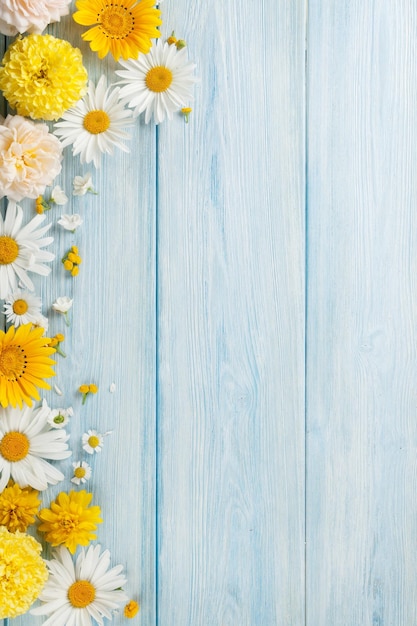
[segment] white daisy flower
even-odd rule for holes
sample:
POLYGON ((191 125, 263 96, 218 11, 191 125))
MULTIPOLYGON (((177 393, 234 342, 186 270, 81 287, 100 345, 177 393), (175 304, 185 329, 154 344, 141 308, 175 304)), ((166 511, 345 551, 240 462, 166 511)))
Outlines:
POLYGON ((90 173, 87 173, 83 176, 75 176, 73 180, 73 196, 82 196, 89 192, 94 194, 98 193, 94 189, 92 181, 92 177, 90 173))
POLYGON ((46 460, 60 460, 68 458, 71 454, 67 444, 69 437, 64 429, 51 429, 48 423, 50 409, 45 401, 37 410, 27 406, 23 410, 10 408, 0 409, 0 490, 1 493, 11 478, 22 487, 30 486, 38 490, 45 490, 49 484, 54 485, 64 479, 64 475, 46 460))
POLYGON ((85 482, 90 479, 92 471, 90 466, 87 462, 83 461, 81 462, 76 462, 72 463, 74 472, 73 478, 70 479, 74 484, 79 485, 85 482))
POLYGON ((103 626, 103 618, 112 619, 112 612, 128 600, 128 596, 122 591, 121 587, 126 584, 126 578, 122 575, 123 565, 118 565, 110 569, 110 552, 106 550, 101 553, 101 545, 89 546, 86 551, 83 547, 74 564, 70 552, 62 546, 54 551, 54 558, 50 561, 46 561, 50 574, 44 588, 39 597, 43 604, 31 610, 31 614, 49 616, 42 626, 64 626, 68 624, 80 626, 91 626, 96 623, 103 626))
POLYGON ((50 201, 55 204, 60 205, 65 205, 68 201, 68 197, 63 190, 59 185, 58 185, 53 188, 50 201))
POLYGON ((40 249, 53 242, 53 237, 41 238, 49 229, 51 224, 38 228, 45 219, 45 215, 37 215, 22 228, 23 210, 14 201, 10 201, 6 213, 5 220, 0 214, 0 299, 5 299, 8 294, 16 290, 19 279, 23 286, 30 290, 34 291, 34 286, 27 273, 28 271, 47 276, 51 269, 42 263, 49 262, 55 258, 55 254, 40 249))
POLYGON ((82 435, 82 439, 83 449, 89 454, 93 454, 96 452, 101 452, 103 446, 104 440, 104 435, 99 433, 95 430, 89 430, 82 435))
POLYGON ((56 222, 60 225, 66 230, 73 232, 80 226, 83 224, 83 220, 79 214, 65 214, 56 222))
POLYGON ((119 87, 107 86, 106 76, 102 75, 96 86, 90 81, 87 94, 77 104, 62 115, 63 121, 56 123, 54 134, 60 137, 63 146, 73 145, 72 151, 74 155, 80 154, 81 163, 94 163, 95 167, 99 167, 102 153, 112 154, 115 146, 128 153, 129 149, 121 140, 129 138, 129 134, 121 129, 133 125, 132 111, 124 108, 123 103, 119 102, 119 87))
POLYGON ((167 117, 172 120, 172 114, 186 105, 192 97, 192 86, 197 80, 193 73, 196 65, 187 61, 187 52, 185 48, 178 50, 175 46, 171 46, 158 40, 152 47, 149 53, 139 55, 139 59, 120 60, 119 62, 126 70, 116 70, 116 74, 122 78, 119 97, 131 107, 135 109, 136 116, 145 110, 145 122, 148 123, 153 115, 157 125, 167 117))
POLYGON ((55 409, 51 409, 47 420, 49 425, 53 428, 63 428, 68 424, 69 420, 73 415, 73 407, 69 407, 66 409, 61 408, 55 409))
POLYGON ((48 329, 49 325, 49 321, 48 318, 42 315, 38 315, 32 322, 32 325, 35 327, 43 328, 44 332, 44 336, 48 329))
POLYGON ((31 293, 26 291, 16 290, 6 298, 4 305, 4 312, 7 322, 12 324, 16 327, 22 324, 33 323, 41 316, 41 309, 42 303, 40 298, 31 293))

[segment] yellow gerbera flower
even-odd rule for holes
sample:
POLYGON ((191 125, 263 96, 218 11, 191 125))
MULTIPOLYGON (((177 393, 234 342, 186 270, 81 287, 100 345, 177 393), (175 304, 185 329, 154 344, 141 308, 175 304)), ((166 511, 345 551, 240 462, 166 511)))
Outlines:
POLYGON ((5 54, 0 69, 0 87, 6 99, 19 115, 28 116, 34 119, 55 120, 61 117, 63 113, 79 100, 85 93, 88 75, 82 63, 82 56, 80 50, 72 47, 68 41, 59 39, 49 35, 32 34, 22 38, 18 38, 10 45, 5 54))
POLYGON ((34 538, 23 533, 9 533, 5 527, 0 526, 0 570, 1 574, 0 595, 0 619, 19 616, 26 612, 42 590, 48 577, 47 567, 40 555, 42 547, 34 538))
POLYGON ((34 327, 31 323, 22 325, 18 328, 11 326, 6 333, 0 329, 0 403, 3 407, 19 405, 22 409, 23 402, 32 407, 32 399, 40 400, 40 396, 37 388, 49 389, 50 385, 43 380, 56 375, 51 366, 56 363, 48 356, 54 353, 55 349, 47 346, 51 339, 43 337, 44 329, 39 327, 34 327))
POLYGON ((140 52, 147 53, 152 45, 151 39, 160 37, 160 32, 157 27, 162 23, 159 10, 154 8, 155 0, 118 0, 114 1, 108 0, 76 0, 76 6, 78 10, 73 15, 74 21, 84 26, 94 26, 82 35, 83 39, 90 42, 91 49, 98 53, 99 58, 103 58, 110 52, 117 61, 121 55, 124 59, 137 58, 140 52))
POLYGON ((92 494, 84 490, 77 492, 71 490, 69 494, 62 492, 58 495, 55 501, 51 503, 50 509, 45 508, 40 511, 39 517, 43 523, 39 526, 38 530, 46 533, 45 540, 53 546, 64 545, 73 555, 78 545, 83 546, 88 545, 90 541, 96 539, 94 532, 97 528, 97 525, 103 521, 100 517, 101 511, 99 506, 89 506, 92 499, 92 494))
POLYGON ((39 492, 29 487, 22 488, 11 480, 8 485, 0 495, 0 524, 6 527, 9 531, 13 533, 17 531, 25 532, 28 526, 34 523, 37 512, 41 503, 38 497, 39 492))

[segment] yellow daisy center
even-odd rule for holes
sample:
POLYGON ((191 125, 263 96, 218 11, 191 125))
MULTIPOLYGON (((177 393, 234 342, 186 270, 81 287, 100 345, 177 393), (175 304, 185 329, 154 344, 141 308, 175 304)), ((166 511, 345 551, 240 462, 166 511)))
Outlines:
POLYGON ((68 597, 69 601, 73 607, 78 608, 85 608, 94 601, 96 595, 96 591, 93 585, 89 581, 85 580, 77 580, 69 587, 68 592, 68 597))
POLYGON ((135 29, 135 19, 132 13, 125 7, 118 6, 113 4, 103 8, 97 18, 98 23, 100 24, 105 36, 115 39, 122 39, 127 37, 135 29))
POLYGON ((29 451, 30 445, 29 440, 25 434, 15 431, 10 431, 4 435, 0 442, 0 453, 3 458, 10 462, 15 462, 20 461, 26 457, 29 451))
POLYGON ((91 448, 94 448, 98 446, 100 442, 99 438, 96 436, 93 435, 89 437, 88 442, 91 448))
POLYGON ((23 375, 26 365, 26 359, 24 350, 20 347, 15 345, 4 347, 0 354, 0 376, 3 376, 9 380, 16 380, 23 375))
POLYGON ((17 315, 21 315, 25 314, 28 310, 29 307, 26 301, 22 299, 18 299, 16 300, 15 300, 12 306, 13 312, 17 315))
POLYGON ((75 477, 80 479, 86 476, 86 472, 85 468, 81 467, 77 467, 74 471, 74 475, 75 477))
POLYGON ((83 123, 84 128, 91 134, 99 134, 106 131, 110 125, 110 119, 108 115, 105 111, 101 110, 94 110, 87 113, 84 118, 83 123))
POLYGON ((9 264, 16 260, 19 252, 19 246, 13 238, 4 235, 0 237, 0 265, 4 265, 9 264))
POLYGON ((150 91, 158 93, 166 91, 170 86, 173 79, 173 75, 171 71, 167 68, 163 66, 157 66, 150 69, 147 73, 145 79, 146 85, 150 91))

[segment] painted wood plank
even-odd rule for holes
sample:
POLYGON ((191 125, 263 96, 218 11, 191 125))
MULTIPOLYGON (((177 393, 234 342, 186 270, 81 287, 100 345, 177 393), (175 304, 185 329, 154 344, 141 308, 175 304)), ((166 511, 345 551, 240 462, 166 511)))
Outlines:
POLYGON ((416 266, 417 250, 415 206, 417 199, 416 173, 416 41, 417 15, 415 2, 347 2, 311 0, 309 24, 308 220, 307 501, 307 624, 326 626, 384 626, 416 623, 414 555, 417 549, 415 511, 416 469, 416 266))
POLYGON ((196 60, 202 81, 196 89, 196 103, 188 125, 179 116, 169 125, 159 126, 158 199, 158 375, 158 624, 169 626, 243 626, 304 623, 304 119, 304 83, 305 3, 265 0, 232 8, 218 0, 208 3, 164 2, 165 36, 172 30, 187 40, 190 58, 196 60))
MULTIPOLYGON (((155 128, 138 121, 132 133, 131 154, 119 152, 112 157, 105 157, 101 169, 95 173, 94 167, 84 166, 66 150, 62 174, 56 179, 71 197, 67 206, 53 208, 46 216, 53 224, 55 260, 50 277, 36 281, 48 315, 55 297, 67 295, 74 299, 71 327, 67 329, 61 316, 51 313, 50 318, 51 333, 62 332, 67 336, 62 348, 67 352, 67 359, 57 356, 56 383, 63 392, 62 397, 53 392, 46 394, 52 407, 74 406, 74 416, 71 421, 71 445, 74 457, 60 464, 67 478, 54 489, 48 489, 45 501, 48 505, 52 494, 75 487, 71 482, 73 460, 87 460, 93 466, 93 478, 84 486, 94 493, 94 503, 101 505, 104 523, 99 526, 97 543, 110 550, 113 564, 124 564, 128 581, 125 592, 140 602, 141 611, 131 624, 155 625, 155 288, 155 182, 156 162, 155 128), (114 431, 106 438, 103 453, 92 458, 81 450, 81 436, 88 428, 96 428, 99 432, 114 431), (78 245, 83 261, 79 276, 73 279, 63 270, 61 258, 73 243, 78 245), (71 196, 73 176, 91 171, 97 195, 89 194, 81 198, 71 196), (74 235, 64 230, 55 222, 64 213, 81 213, 84 222, 74 235), (89 398, 83 407, 77 390, 80 384, 91 382, 99 384, 99 393, 89 398), (111 383, 115 383, 115 393, 110 392, 111 383)), ((82 49, 85 64, 92 79, 96 79, 103 71, 115 83, 114 64, 110 59, 101 63, 80 38, 81 29, 67 16, 59 25, 48 27, 48 32, 67 39, 82 49)), ((45 620, 27 615, 13 621, 16 626, 38 626, 45 620)), ((28 217, 34 215, 34 201, 22 202, 28 217)), ((127 621, 121 614, 111 622, 116 626, 127 621)))

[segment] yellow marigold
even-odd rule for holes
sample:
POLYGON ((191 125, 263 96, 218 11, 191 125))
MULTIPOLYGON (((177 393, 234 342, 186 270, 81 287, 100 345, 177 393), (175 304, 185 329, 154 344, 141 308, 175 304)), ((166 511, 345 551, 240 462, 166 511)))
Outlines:
POLYGON ((29 487, 22 488, 11 480, 8 485, 0 495, 0 525, 4 526, 12 533, 19 531, 24 532, 30 524, 34 523, 37 512, 41 503, 38 497, 39 492, 29 487))
POLYGON ((124 616, 127 618, 131 618, 135 617, 139 610, 139 605, 136 601, 132 600, 124 607, 124 616))
POLYGON ((45 508, 40 511, 39 517, 43 523, 39 526, 38 530, 46 533, 45 540, 53 546, 64 545, 73 555, 78 545, 83 546, 88 545, 90 541, 96 539, 96 535, 92 532, 97 530, 97 524, 103 522, 100 517, 101 511, 99 506, 89 506, 92 499, 92 494, 83 490, 78 492, 72 491, 69 494, 62 492, 58 495, 55 501, 51 503, 50 509, 45 508))
POLYGON ((80 50, 71 46, 70 42, 48 35, 32 34, 23 38, 19 37, 10 45, 4 56, 0 70, 0 87, 5 98, 18 114, 36 119, 55 120, 61 117, 63 113, 79 100, 85 94, 88 75, 82 63, 82 56, 80 50))
POLYGON ((48 577, 47 567, 40 555, 42 547, 34 538, 21 532, 11 533, 4 527, 0 526, 0 619, 12 618, 25 613, 41 592, 48 577))

